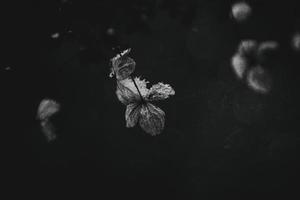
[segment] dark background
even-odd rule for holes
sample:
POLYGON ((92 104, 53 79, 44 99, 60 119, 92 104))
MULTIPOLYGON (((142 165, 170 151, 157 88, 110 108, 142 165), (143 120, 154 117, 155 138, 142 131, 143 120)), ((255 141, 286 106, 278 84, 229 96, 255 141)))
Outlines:
POLYGON ((246 199, 295 195, 299 186, 299 161, 298 157, 300 140, 297 115, 299 110, 298 95, 299 76, 298 71, 300 59, 299 53, 293 51, 290 45, 291 36, 299 29, 300 12, 296 1, 274 1, 258 0, 248 1, 253 9, 253 14, 246 23, 237 24, 230 15, 232 0, 167 0, 119 1, 115 0, 73 1, 46 1, 14 2, 2 6, 1 41, 2 54, 1 67, 3 130, 3 164, 7 169, 3 171, 7 176, 4 184, 16 195, 33 194, 41 198, 50 196, 57 197, 62 193, 69 195, 95 195, 99 197, 153 199, 192 199, 235 198, 246 199), (109 78, 109 61, 118 51, 111 48, 123 49, 132 48, 131 56, 137 64, 135 73, 153 83, 162 82, 172 84, 177 94, 166 101, 155 104, 166 112, 166 128, 160 136, 152 137, 144 133, 139 126, 129 129, 125 127, 125 107, 115 97, 115 80, 109 78), (241 39, 276 40, 280 45, 279 51, 268 59, 266 66, 271 73, 273 83, 271 92, 263 96, 249 89, 244 81, 237 80, 230 65, 230 59, 241 39), (36 116, 37 107, 43 98, 52 98, 61 104, 61 112, 52 119, 58 134, 56 141, 48 143, 40 129, 36 116), (60 32, 59 38, 53 39, 50 35, 60 32), (115 32, 111 36, 106 32, 111 27, 115 32))

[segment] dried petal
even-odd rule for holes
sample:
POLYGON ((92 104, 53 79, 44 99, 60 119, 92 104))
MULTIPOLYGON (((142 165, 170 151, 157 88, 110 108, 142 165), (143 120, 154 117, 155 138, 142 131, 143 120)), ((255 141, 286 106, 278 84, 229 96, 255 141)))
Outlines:
POLYGON ((238 53, 237 53, 232 57, 231 64, 235 73, 239 79, 242 79, 244 76, 245 72, 247 68, 248 63, 246 58, 238 53))
POLYGON ((37 113, 37 118, 40 120, 45 120, 49 118, 60 110, 60 106, 56 101, 49 99, 43 99, 39 105, 37 113))
POLYGON ((116 77, 118 80, 122 80, 127 78, 134 72, 136 63, 135 62, 132 58, 126 57, 127 58, 123 58, 120 63, 118 70, 116 72, 116 77))
POLYGON ((140 92, 143 97, 146 97, 147 93, 148 95, 149 89, 147 88, 147 84, 150 83, 144 79, 141 80, 140 77, 135 77, 134 80, 140 92))
MULTIPOLYGON (((147 87, 148 80, 147 82, 144 78, 142 81, 139 77, 135 77, 134 80, 142 96, 145 97, 148 93, 149 89, 147 87)), ((134 94, 139 95, 138 91, 132 79, 130 78, 126 78, 128 79, 125 79, 121 81, 118 82, 123 85, 125 87, 131 90, 134 94)))
POLYGON ((256 52, 257 48, 257 42, 254 40, 244 40, 240 42, 240 44, 238 48, 238 52, 243 55, 248 54, 250 54, 256 52))
POLYGON ((252 12, 252 10, 250 6, 245 2, 239 2, 235 3, 232 7, 232 16, 239 22, 246 21, 244 20, 248 19, 252 12))
MULTIPOLYGON (((137 88, 127 87, 130 86, 129 84, 124 81, 128 79, 126 79, 122 81, 117 81, 117 87, 116 94, 120 102, 121 101, 123 104, 128 105, 130 103, 139 101, 140 99, 140 97, 137 91, 131 90, 133 89, 137 90, 135 89, 137 88)), ((132 82, 132 80, 129 79, 127 80, 132 82)))
POLYGON ((264 41, 266 42, 262 42, 259 46, 257 50, 258 57, 259 56, 264 56, 267 52, 274 51, 277 49, 278 49, 279 45, 276 41, 264 41))
POLYGON ((150 89, 147 95, 147 99, 150 101, 161 100, 167 99, 169 96, 174 95, 175 95, 175 92, 173 88, 168 84, 164 84, 160 82, 160 83, 153 85, 150 89))
POLYGON ((135 62, 133 59, 127 56, 129 54, 130 50, 130 49, 125 50, 125 51, 111 59, 112 65, 111 72, 109 76, 111 77, 114 75, 116 75, 117 80, 123 80, 127 78, 134 72, 136 63, 135 62))
POLYGON ((55 129, 52 123, 48 120, 43 120, 45 121, 41 121, 41 129, 46 138, 48 142, 50 142, 55 140, 57 136, 56 137, 55 129))
POLYGON ((257 66, 253 68, 248 72, 247 79, 248 86, 255 91, 259 93, 265 94, 271 90, 271 78, 267 72, 261 66, 257 66))
POLYGON ((142 129, 147 133, 153 136, 159 135, 162 131, 164 128, 165 119, 165 115, 164 111, 150 103, 148 103, 144 105, 141 105, 139 123, 142 129))
POLYGON ((299 32, 295 33, 292 37, 291 44, 293 49, 297 51, 299 51, 300 49, 300 33, 299 32))
POLYGON ((128 105, 127 106, 125 114, 126 126, 126 127, 131 128, 129 127, 134 127, 138 121, 140 113, 140 108, 142 107, 138 104, 136 103, 132 103, 128 105))

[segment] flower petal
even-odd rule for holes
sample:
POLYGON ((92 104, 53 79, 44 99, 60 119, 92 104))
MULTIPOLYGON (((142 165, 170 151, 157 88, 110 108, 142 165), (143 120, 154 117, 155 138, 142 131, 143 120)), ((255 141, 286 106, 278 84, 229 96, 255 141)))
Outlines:
POLYGON ((119 67, 118 65, 118 69, 116 69, 116 77, 118 80, 122 80, 127 78, 134 72, 136 63, 135 62, 132 58, 128 57, 123 58, 120 62, 119 67))
POLYGON ((148 103, 146 104, 141 106, 140 112, 140 116, 139 123, 142 129, 147 133, 153 136, 159 135, 162 131, 164 128, 165 119, 165 115, 164 111, 150 103, 148 103))
POLYGON ((244 40, 240 42, 238 49, 238 53, 243 54, 241 55, 245 55, 254 54, 252 53, 256 52, 258 44, 257 43, 255 40, 244 40))
POLYGON ((123 85, 125 87, 129 89, 134 93, 137 95, 139 95, 138 91, 136 87, 137 85, 138 88, 142 96, 145 97, 148 93, 149 89, 147 89, 147 83, 149 82, 144 79, 142 81, 139 77, 135 77, 134 80, 136 84, 136 85, 136 86, 131 78, 129 78, 119 81, 119 83, 123 85))
POLYGON ((231 62, 231 64, 234 71, 236 75, 239 79, 242 79, 243 78, 245 73, 248 66, 247 58, 238 53, 237 53, 232 57, 231 62))
POLYGON ((293 49, 297 51, 299 51, 300 49, 300 33, 296 32, 298 33, 295 33, 292 37, 291 44, 293 49))
POLYGON ((41 124, 41 129, 46 138, 48 142, 54 141, 57 137, 55 132, 55 128, 52 123, 48 120, 43 120, 45 121, 41 121, 40 126, 41 124))
MULTIPOLYGON (((129 79, 126 79, 122 81, 117 81, 117 87, 116 94, 120 102, 121 101, 123 104, 128 105, 130 103, 135 102, 140 100, 140 96, 138 95, 137 90, 136 92, 131 89, 133 89, 135 88, 128 87, 128 84, 124 81, 127 80, 133 82, 129 79)), ((136 87, 135 89, 136 90, 136 87)))
POLYGON ((272 80, 270 76, 266 70, 265 70, 260 66, 256 66, 249 71, 247 75, 247 82, 248 86, 256 92, 264 94, 268 93, 271 89, 272 80))
POLYGON ((60 110, 60 104, 53 100, 49 99, 43 99, 40 103, 38 108, 37 115, 37 119, 41 120, 45 120, 49 118, 55 114, 60 110))
POLYGON ((175 95, 175 92, 173 88, 168 84, 164 84, 160 82, 160 83, 153 85, 150 89, 147 95, 147 99, 150 101, 161 100, 167 99, 169 96, 174 95, 175 95))
POLYGON ((111 60, 112 66, 110 76, 111 77, 114 75, 116 75, 117 80, 123 80, 127 78, 134 72, 136 63, 135 62, 133 59, 127 56, 129 54, 130 50, 131 49, 128 49, 124 51, 119 55, 119 54, 113 58, 111 60))
POLYGON ((141 106, 140 105, 135 103, 132 103, 128 105, 127 106, 125 114, 126 126, 127 128, 134 127, 138 121, 140 113, 141 106))
POLYGON ((257 50, 258 57, 259 56, 261 57, 264 56, 268 53, 273 52, 278 49, 279 45, 276 41, 264 41, 266 42, 262 42, 259 46, 257 50))

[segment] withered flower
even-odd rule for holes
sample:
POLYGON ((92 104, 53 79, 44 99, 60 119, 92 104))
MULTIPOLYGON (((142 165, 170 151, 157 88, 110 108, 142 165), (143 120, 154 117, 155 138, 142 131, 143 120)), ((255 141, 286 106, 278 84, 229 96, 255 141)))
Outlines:
POLYGON ((112 65, 110 77, 116 76, 117 86, 116 94, 118 98, 123 104, 127 106, 125 114, 126 127, 134 127, 138 123, 145 132, 153 136, 160 134, 164 128, 165 122, 165 112, 151 103, 149 102, 167 99, 170 96, 175 94, 174 90, 171 86, 167 84, 160 83, 153 85, 149 90, 147 87, 147 81, 139 78, 132 78, 132 73, 134 72, 136 63, 133 59, 128 56, 130 49, 127 49, 110 60, 112 65))
POLYGON ((118 98, 121 102, 127 106, 125 114, 126 127, 134 127, 138 122, 143 130, 147 133, 153 136, 160 134, 164 128, 165 122, 165 112, 151 103, 149 102, 167 99, 170 95, 175 95, 175 91, 171 86, 167 84, 160 83, 153 85, 149 90, 147 87, 147 81, 136 77, 137 78, 128 78, 117 82, 117 87, 116 94, 118 98))

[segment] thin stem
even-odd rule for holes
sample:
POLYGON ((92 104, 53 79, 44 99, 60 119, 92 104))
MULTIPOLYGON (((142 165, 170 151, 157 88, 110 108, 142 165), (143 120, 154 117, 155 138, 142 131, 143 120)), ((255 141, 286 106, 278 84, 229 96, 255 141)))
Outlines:
POLYGON ((131 75, 130 77, 132 80, 138 92, 142 102, 146 102, 145 101, 143 97, 140 92, 140 91, 133 77, 131 75))

